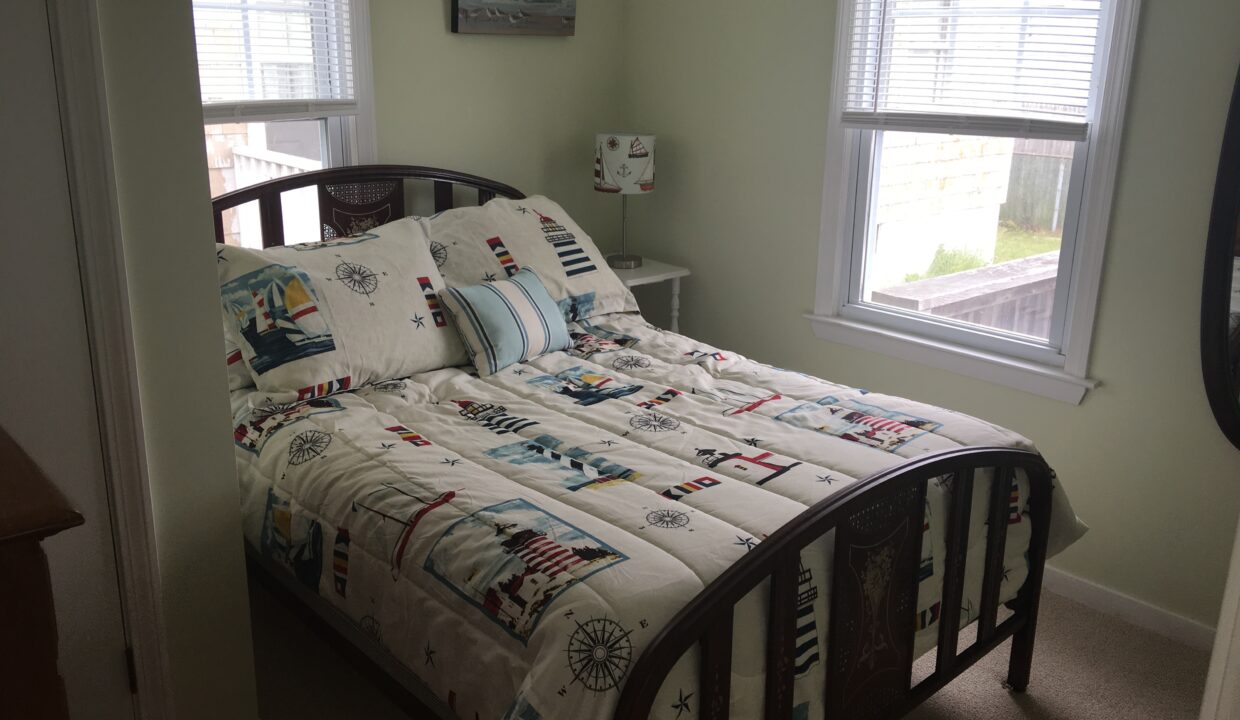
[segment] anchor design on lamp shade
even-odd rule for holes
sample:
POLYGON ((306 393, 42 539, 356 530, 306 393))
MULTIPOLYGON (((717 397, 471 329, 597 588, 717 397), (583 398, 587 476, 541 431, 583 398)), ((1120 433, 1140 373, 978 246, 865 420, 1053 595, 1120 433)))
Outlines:
POLYGON ((627 254, 627 196, 652 192, 655 186, 655 135, 617 132, 597 134, 595 140, 594 185, 596 191, 622 195, 622 248, 620 253, 606 257, 610 266, 619 269, 630 269, 642 266, 641 256, 627 254))

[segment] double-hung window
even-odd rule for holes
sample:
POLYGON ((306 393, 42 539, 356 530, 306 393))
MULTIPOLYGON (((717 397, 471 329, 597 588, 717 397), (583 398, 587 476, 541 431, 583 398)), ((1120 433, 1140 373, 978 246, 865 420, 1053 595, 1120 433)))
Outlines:
MULTIPOLYGON (((367 0, 193 0, 199 75, 212 195, 217 195, 271 179, 312 170, 373 161, 373 125, 370 96, 367 0)), ((286 237, 316 240, 318 231, 317 197, 313 188, 285 193, 286 237)), ((260 244, 257 209, 243 206, 225 216, 227 242, 245 245, 260 244)))
POLYGON ((1075 402, 1094 384, 1085 373, 1120 134, 1120 125, 1137 10, 1135 0, 841 0, 836 68, 832 98, 819 285, 814 322, 819 336, 901 356, 1075 402))

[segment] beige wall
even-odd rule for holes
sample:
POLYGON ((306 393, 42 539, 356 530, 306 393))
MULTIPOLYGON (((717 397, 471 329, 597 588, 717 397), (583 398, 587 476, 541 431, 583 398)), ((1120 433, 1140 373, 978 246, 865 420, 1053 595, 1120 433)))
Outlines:
POLYGON ((1212 189, 1225 113, 1240 54, 1240 5, 1231 0, 1145 1, 1091 368, 1103 385, 1075 407, 903 361, 816 340, 802 314, 813 307, 835 3, 809 0, 729 4, 726 13, 709 0, 628 0, 626 17, 628 121, 659 136, 660 187, 634 211, 638 251, 690 266, 695 274, 684 283, 682 327, 688 333, 766 361, 864 387, 926 400, 1000 422, 1032 437, 1057 469, 1091 533, 1052 564, 1211 626, 1215 623, 1240 502, 1240 455, 1218 432, 1204 396, 1199 367, 1198 318, 1201 267, 1212 189))
POLYGON ((597 132, 617 129, 623 125, 622 25, 624 4, 618 0, 578 0, 577 34, 572 37, 521 37, 454 35, 449 30, 450 2, 425 0, 371 0, 378 158, 383 162, 429 165, 470 172, 509 183, 528 194, 542 193, 556 199, 603 248, 619 241, 620 199, 592 191, 593 135, 597 132))
POLYGON ((174 699, 178 719, 254 718, 256 703, 240 526, 239 495, 234 473, 218 297, 208 185, 189 0, 99 0, 100 32, 137 364, 174 699))

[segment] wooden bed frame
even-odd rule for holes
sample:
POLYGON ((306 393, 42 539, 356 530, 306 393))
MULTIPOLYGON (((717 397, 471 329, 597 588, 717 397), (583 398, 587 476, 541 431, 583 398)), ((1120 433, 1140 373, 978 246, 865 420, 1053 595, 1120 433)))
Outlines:
MULTIPOLYGON (((702 645, 699 687, 700 719, 726 720, 729 716, 733 613, 737 601, 769 580, 768 632, 764 705, 766 720, 791 720, 799 552, 829 533, 834 533, 829 628, 825 650, 825 710, 829 720, 884 720, 902 717, 1003 642, 1012 639, 1007 687, 1022 692, 1029 682, 1038 607, 1048 540, 1053 473, 1038 453, 1002 448, 964 448, 922 457, 868 478, 820 502, 770 535, 710 584, 669 622, 632 666, 623 685, 614 719, 635 720, 648 717, 657 693, 676 661, 697 643, 702 645), (927 484, 948 482, 952 490, 947 520, 945 568, 935 670, 915 685, 912 681, 916 606, 927 484), (1029 518, 1032 523, 1027 578, 1016 599, 1006 605, 1012 613, 1000 622, 1000 598, 1010 485, 1019 469, 1030 484, 1029 518), (959 644, 961 607, 974 483, 989 483, 988 528, 976 642, 961 651, 959 644)), ((213 201, 217 243, 225 240, 223 212, 249 202, 258 202, 264 248, 284 244, 281 193, 317 185, 323 239, 351 234, 405 216, 407 179, 431 182, 436 213, 456 207, 456 187, 474 191, 478 205, 496 196, 524 199, 522 192, 499 182, 458 172, 415 166, 382 165, 330 169, 282 178, 220 196, 213 201)), ((373 669, 380 683, 403 707, 445 712, 410 671, 404 672, 372 642, 348 631, 348 623, 336 609, 304 592, 298 597, 280 575, 251 555, 251 574, 313 612, 323 633, 356 651, 349 654, 373 669)))

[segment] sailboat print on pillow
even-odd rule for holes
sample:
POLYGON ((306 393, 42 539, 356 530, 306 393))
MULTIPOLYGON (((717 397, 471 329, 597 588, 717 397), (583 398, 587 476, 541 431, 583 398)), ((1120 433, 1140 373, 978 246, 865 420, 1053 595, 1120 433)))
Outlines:
POLYGON ((256 374, 262 374, 292 361, 333 351, 336 347, 330 328, 320 309, 316 293, 308 276, 295 268, 273 264, 236 278, 221 286, 221 295, 229 314, 237 323, 240 345, 248 363, 256 374))

